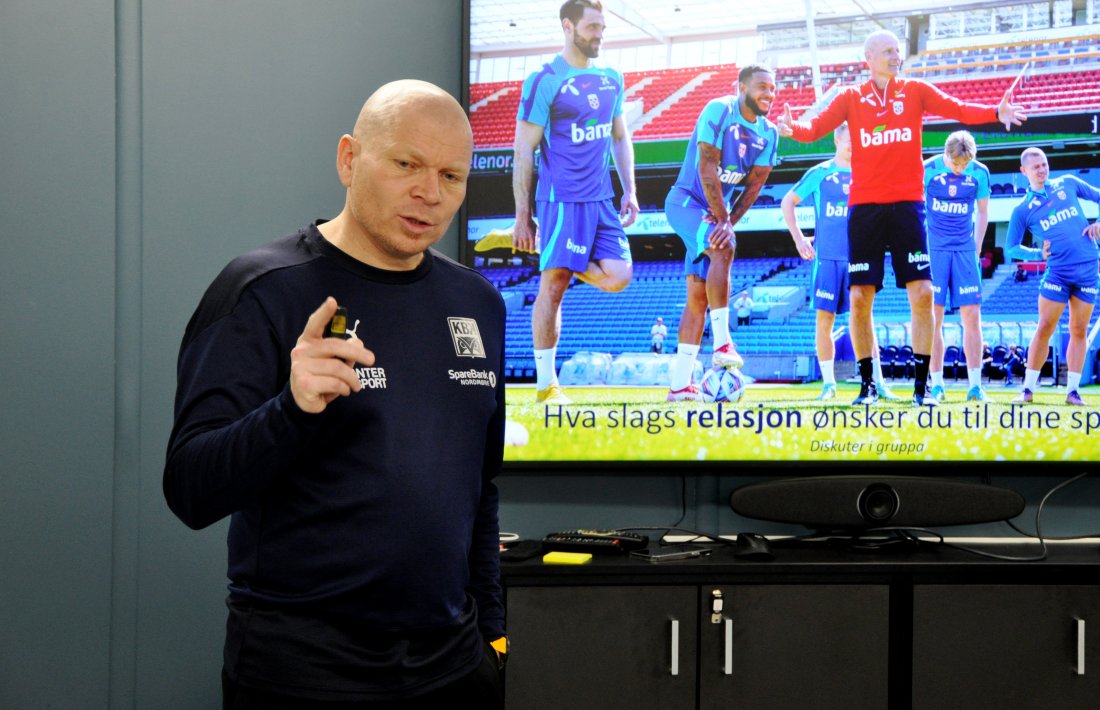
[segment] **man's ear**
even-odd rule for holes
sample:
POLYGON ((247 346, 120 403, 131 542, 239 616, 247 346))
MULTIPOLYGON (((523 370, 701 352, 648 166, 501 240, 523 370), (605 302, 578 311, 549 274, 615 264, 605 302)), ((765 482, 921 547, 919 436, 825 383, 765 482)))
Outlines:
POLYGON ((352 136, 348 134, 344 134, 340 139, 338 145, 336 165, 338 174, 341 181, 346 187, 350 187, 352 176, 352 167, 353 161, 358 152, 359 146, 359 142, 352 136))

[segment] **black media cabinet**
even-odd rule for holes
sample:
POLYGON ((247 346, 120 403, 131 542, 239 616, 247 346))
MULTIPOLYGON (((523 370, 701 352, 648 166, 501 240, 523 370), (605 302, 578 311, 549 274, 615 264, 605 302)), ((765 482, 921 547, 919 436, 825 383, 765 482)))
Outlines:
MULTIPOLYGON (((857 552, 826 548, 776 548, 774 561, 738 560, 726 546, 699 560, 651 563, 624 557, 599 557, 583 566, 542 565, 541 559, 502 563, 512 651, 505 677, 508 710, 728 708, 754 710, 1051 710, 1100 708, 1100 548, 1094 544, 1051 544, 1049 558, 1041 562, 996 561, 949 548, 900 552, 857 552)), ((983 550, 1018 556, 1037 554, 1038 544, 982 545, 983 550)))

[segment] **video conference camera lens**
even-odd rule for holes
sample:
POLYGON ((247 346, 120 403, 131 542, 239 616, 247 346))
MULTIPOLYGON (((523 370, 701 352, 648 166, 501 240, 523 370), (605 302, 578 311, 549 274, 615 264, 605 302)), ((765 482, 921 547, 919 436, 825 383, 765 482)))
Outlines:
POLYGON ((868 522, 877 523, 883 523, 889 521, 897 513, 900 503, 897 492, 889 485, 882 483, 878 483, 867 486, 860 494, 858 501, 858 509, 861 517, 868 522))

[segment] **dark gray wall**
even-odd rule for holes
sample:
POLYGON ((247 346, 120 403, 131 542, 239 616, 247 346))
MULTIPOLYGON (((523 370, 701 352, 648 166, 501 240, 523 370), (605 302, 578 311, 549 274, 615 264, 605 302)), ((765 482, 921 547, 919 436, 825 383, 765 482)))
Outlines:
MULTIPOLYGON (((337 139, 351 128, 362 102, 381 82, 408 77, 426 79, 458 94, 461 77, 461 3, 456 0, 328 0, 311 4, 296 0, 3 0, 0 5, 0 354, 4 412, 0 428, 0 708, 209 708, 219 706, 218 672, 224 623, 225 525, 194 533, 173 518, 163 503, 160 478, 174 392, 175 356, 184 326, 206 285, 229 258, 322 216, 334 216, 344 199, 334 170, 337 139)), ((453 230, 442 247, 453 254, 457 249, 453 230)))
POLYGON ((109 39, 115 26, 110 2, 65 3, 6 0, 0 4, 0 168, 0 385, 4 413, 0 417, 0 656, 0 708, 46 707, 45 699, 105 706, 110 623, 112 528, 115 183, 114 174, 114 49, 109 39))
MULTIPOLYGON (((459 0, 327 0, 310 4, 294 0, 1 0, 0 5, 0 379, 4 413, 0 418, 0 708, 217 708, 225 590, 225 524, 193 533, 171 516, 161 496, 161 472, 174 395, 176 350, 187 320, 205 287, 229 258, 339 209, 343 194, 334 171, 336 139, 351 127, 362 100, 382 82, 401 77, 425 78, 457 93, 462 70, 459 0)), ((672 524, 682 515, 686 526, 728 532, 763 526, 733 517, 724 501, 739 477, 654 470, 647 473, 510 474, 502 479, 502 527, 532 537, 560 528, 672 524)), ((1089 480, 1053 503, 1048 532, 1084 532, 1093 523, 1100 485, 1089 480)), ((1011 480, 1034 503, 1057 478, 1011 480)), ((453 230, 441 247, 454 256, 458 248, 453 230)), ((977 532, 1003 534, 1004 527, 984 526, 977 532)))

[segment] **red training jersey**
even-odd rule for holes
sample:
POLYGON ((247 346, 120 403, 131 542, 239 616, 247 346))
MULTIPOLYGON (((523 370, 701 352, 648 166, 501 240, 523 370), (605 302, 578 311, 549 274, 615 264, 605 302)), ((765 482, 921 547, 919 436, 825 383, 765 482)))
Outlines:
POLYGON ((924 169, 921 148, 922 115, 927 112, 969 124, 998 122, 997 107, 963 102, 922 80, 891 78, 883 92, 871 81, 843 89, 823 112, 807 123, 796 122, 792 125, 795 141, 810 142, 826 136, 847 119, 852 142, 851 179, 849 205, 870 203, 881 204, 905 201, 923 202, 924 169))

